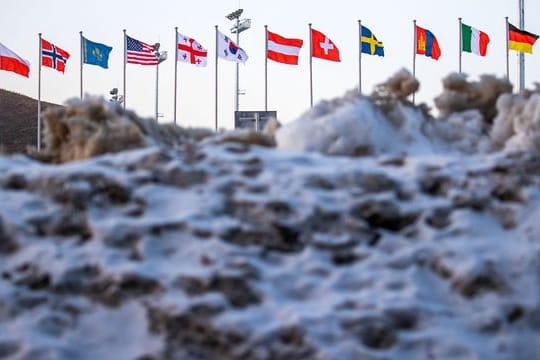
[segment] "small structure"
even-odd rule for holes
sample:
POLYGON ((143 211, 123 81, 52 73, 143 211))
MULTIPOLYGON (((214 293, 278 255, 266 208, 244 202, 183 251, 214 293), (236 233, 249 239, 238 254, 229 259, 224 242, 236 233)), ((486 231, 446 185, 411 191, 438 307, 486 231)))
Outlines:
POLYGON ((235 111, 235 129, 253 129, 258 132, 262 131, 268 122, 272 119, 277 119, 277 111, 235 111))

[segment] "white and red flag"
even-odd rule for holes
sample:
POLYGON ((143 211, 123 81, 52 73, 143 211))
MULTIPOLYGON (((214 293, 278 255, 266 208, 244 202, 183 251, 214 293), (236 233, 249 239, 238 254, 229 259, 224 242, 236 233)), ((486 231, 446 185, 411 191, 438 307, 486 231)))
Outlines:
POLYGON ((291 39, 283 37, 275 33, 268 31, 267 36, 267 49, 268 47, 267 55, 268 59, 278 62, 286 64, 294 65, 298 65, 298 60, 300 51, 303 44, 303 40, 299 39, 291 39))
POLYGON ((19 56, 17 54, 6 47, 0 42, 0 70, 10 71, 29 78, 30 63, 19 56))
POLYGON ((177 32, 177 57, 178 61, 189 63, 193 64, 197 66, 204 67, 207 65, 207 51, 200 43, 193 39, 183 35, 177 32))
POLYGON ((317 30, 311 29, 312 48, 312 52, 311 56, 319 58, 326 60, 340 62, 340 56, 339 51, 336 45, 325 35, 317 30))
POLYGON ((62 49, 46 40, 42 39, 41 42, 41 62, 43 66, 48 67, 55 69, 60 72, 64 73, 66 64, 70 56, 68 52, 62 49))

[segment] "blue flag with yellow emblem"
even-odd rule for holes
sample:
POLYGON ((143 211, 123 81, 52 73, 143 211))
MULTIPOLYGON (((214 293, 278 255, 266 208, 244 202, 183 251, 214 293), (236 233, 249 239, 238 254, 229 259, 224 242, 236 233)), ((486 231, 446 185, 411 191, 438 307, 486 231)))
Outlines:
POLYGON ((374 34, 371 31, 371 30, 364 26, 361 26, 361 45, 362 53, 373 55, 384 56, 384 46, 382 42, 378 41, 374 34))
POLYGON ((104 44, 94 42, 87 39, 83 37, 82 51, 83 53, 83 63, 99 66, 103 68, 108 69, 108 63, 109 55, 112 49, 113 48, 104 44))

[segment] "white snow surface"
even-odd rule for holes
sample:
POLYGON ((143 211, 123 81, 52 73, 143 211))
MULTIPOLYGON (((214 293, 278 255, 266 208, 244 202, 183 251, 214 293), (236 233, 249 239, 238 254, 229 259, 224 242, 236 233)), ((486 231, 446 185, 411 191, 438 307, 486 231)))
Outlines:
MULTIPOLYGON (((44 165, 20 156, 0 158, 0 355, 10 359, 129 359, 146 357, 172 359, 531 359, 540 353, 540 190, 540 157, 525 153, 462 156, 458 154, 368 157, 360 159, 271 149, 234 144, 198 146, 195 157, 183 151, 148 148, 62 165, 44 165), (5 246, 15 241, 16 250, 5 246)), ((380 149, 393 149, 389 140, 380 149)))

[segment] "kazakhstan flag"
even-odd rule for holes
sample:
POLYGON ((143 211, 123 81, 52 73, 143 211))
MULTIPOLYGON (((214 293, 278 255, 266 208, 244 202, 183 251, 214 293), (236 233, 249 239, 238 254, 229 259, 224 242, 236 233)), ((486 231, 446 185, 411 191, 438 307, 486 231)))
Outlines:
POLYGON ((94 42, 87 39, 83 37, 83 50, 83 62, 87 64, 96 65, 106 69, 108 68, 108 63, 109 55, 112 49, 113 48, 103 44, 94 42))
POLYGON ((383 43, 377 40, 377 39, 371 31, 371 30, 364 26, 361 26, 361 43, 362 53, 373 55, 384 56, 384 47, 383 43))

